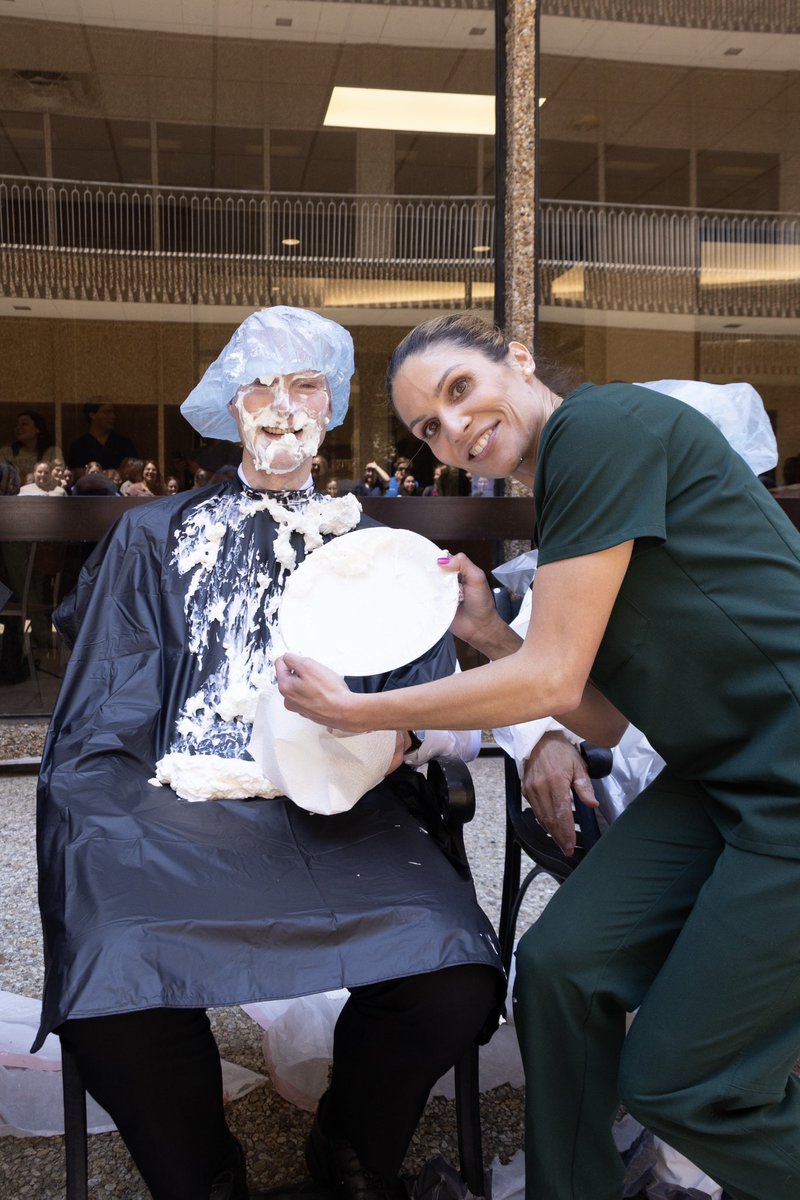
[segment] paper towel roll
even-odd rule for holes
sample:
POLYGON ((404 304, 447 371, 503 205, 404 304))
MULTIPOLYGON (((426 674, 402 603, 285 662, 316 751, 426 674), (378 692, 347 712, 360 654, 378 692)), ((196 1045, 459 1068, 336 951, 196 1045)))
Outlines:
POLYGON ((378 731, 348 736, 331 734, 323 727, 297 714, 287 711, 279 692, 273 690, 262 695, 258 701, 249 750, 263 774, 291 800, 305 810, 324 815, 348 811, 368 791, 385 777, 395 752, 396 734, 392 731, 378 731))

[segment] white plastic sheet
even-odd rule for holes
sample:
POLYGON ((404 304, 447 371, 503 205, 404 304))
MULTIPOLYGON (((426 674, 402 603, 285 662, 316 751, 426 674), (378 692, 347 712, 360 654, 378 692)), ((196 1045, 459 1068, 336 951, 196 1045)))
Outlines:
MULTIPOLYGON (((0 1136, 55 1136, 64 1134, 64 1125, 60 1041, 55 1035, 49 1035, 40 1051, 34 1055, 28 1051, 40 1023, 40 1001, 5 991, 0 991, 0 1136)), ((222 1060, 223 1090, 226 1102, 238 1099, 267 1082, 265 1076, 222 1060)), ((111 1132, 116 1128, 110 1116, 89 1097, 86 1105, 89 1133, 111 1132)))
POLYGON ((677 398, 703 414, 721 431, 733 448, 748 464, 756 475, 772 470, 778 462, 778 449, 776 439, 761 397, 751 384, 742 381, 725 384, 713 384, 692 380, 660 380, 639 385, 677 398))

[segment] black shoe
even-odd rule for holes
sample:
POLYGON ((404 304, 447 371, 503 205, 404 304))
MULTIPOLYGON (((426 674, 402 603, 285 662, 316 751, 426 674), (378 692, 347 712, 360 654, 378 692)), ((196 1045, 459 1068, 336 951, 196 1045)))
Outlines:
POLYGON ((233 1137, 230 1162, 224 1171, 217 1175, 212 1185, 209 1200, 249 1200, 249 1195, 247 1187, 245 1158, 241 1144, 233 1137))
POLYGON ((330 1190, 340 1200, 409 1200, 408 1191, 400 1178, 387 1178, 368 1170, 362 1163, 352 1145, 346 1139, 327 1137, 322 1129, 317 1115, 314 1121, 305 1149, 306 1161, 313 1180, 319 1185, 330 1190))

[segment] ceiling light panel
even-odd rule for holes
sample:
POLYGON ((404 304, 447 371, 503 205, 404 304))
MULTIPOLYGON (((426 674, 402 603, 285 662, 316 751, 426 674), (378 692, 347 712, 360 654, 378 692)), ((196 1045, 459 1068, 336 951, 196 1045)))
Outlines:
POLYGON ((493 135, 495 131, 495 96, 464 93, 425 92, 387 89, 338 87, 333 89, 324 121, 324 126, 383 129, 410 132, 420 132, 493 135))

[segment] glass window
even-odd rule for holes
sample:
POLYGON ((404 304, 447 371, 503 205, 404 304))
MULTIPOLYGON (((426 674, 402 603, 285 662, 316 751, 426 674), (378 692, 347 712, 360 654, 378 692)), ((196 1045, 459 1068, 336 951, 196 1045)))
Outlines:
POLYGON ((0 111, 0 175, 22 175, 40 177, 46 174, 43 117, 37 113, 0 111))
POLYGON ((321 192, 346 194, 356 192, 357 135, 355 131, 330 129, 306 130, 272 129, 270 133, 270 186, 273 191, 306 192, 321 192))
POLYGON ((687 206, 690 200, 689 169, 690 156, 688 148, 670 149, 651 146, 625 146, 618 145, 605 148, 605 198, 609 203, 644 204, 668 206, 687 206))
POLYGON ((146 183, 151 180, 149 123, 141 121, 110 120, 87 117, 62 116, 55 114, 51 119, 53 158, 53 173, 55 178, 111 182, 146 183))
POLYGON ((763 211, 776 211, 780 206, 780 156, 775 154, 763 154, 741 151, 702 150, 697 155, 698 205, 705 208, 763 211))

